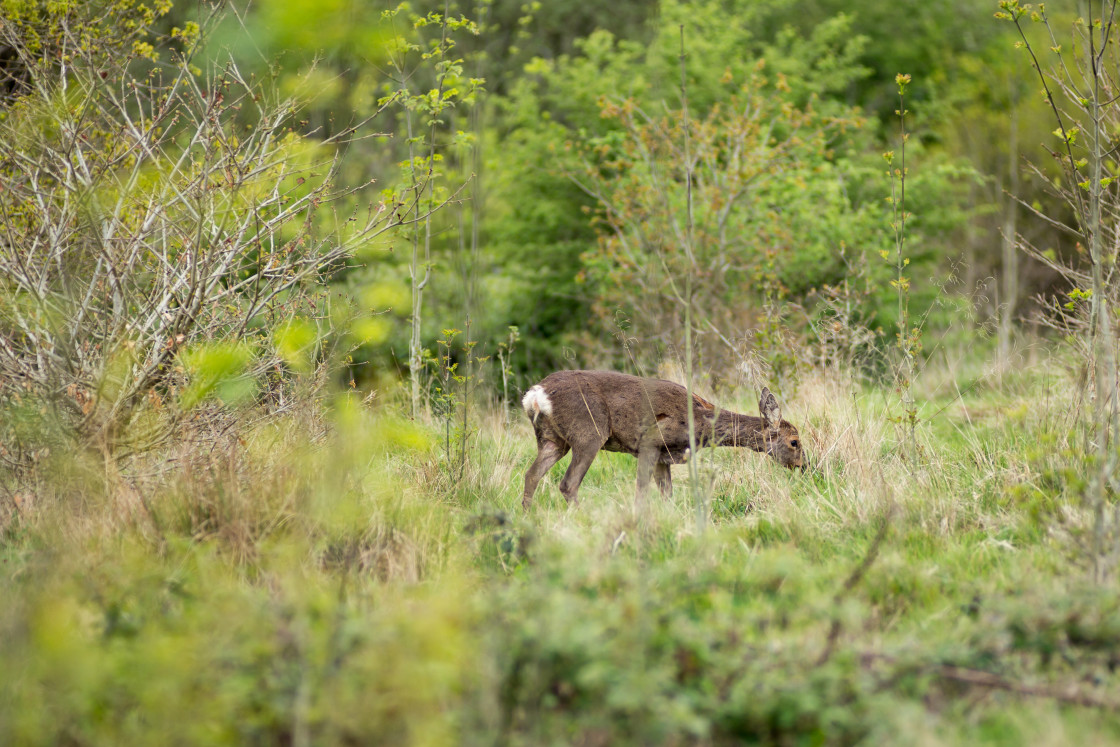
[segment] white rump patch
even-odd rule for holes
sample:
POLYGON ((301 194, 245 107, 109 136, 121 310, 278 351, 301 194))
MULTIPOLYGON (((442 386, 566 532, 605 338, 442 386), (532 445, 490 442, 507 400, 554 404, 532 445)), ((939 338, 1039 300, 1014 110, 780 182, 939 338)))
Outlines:
POLYGON ((533 423, 536 423, 538 416, 542 414, 549 417, 552 413, 552 404, 543 388, 539 385, 534 385, 525 394, 522 401, 522 406, 533 423))

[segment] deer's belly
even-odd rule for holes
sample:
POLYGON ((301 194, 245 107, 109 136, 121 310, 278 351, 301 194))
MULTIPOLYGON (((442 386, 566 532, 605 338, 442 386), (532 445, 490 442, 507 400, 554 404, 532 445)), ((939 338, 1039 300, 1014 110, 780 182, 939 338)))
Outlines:
MULTIPOLYGON (((681 464, 687 462, 688 444, 664 444, 659 451, 657 461, 664 464, 681 464)), ((601 448, 601 450, 629 454, 633 456, 638 456, 638 446, 626 443, 612 435, 601 448)))
POLYGON ((687 462, 687 458, 688 449, 685 447, 680 449, 663 449, 660 451, 658 461, 664 464, 682 464, 687 462))
POLYGON ((608 439, 601 450, 614 452, 627 453, 636 456, 637 452, 636 446, 631 446, 620 441, 616 436, 612 435, 608 439))

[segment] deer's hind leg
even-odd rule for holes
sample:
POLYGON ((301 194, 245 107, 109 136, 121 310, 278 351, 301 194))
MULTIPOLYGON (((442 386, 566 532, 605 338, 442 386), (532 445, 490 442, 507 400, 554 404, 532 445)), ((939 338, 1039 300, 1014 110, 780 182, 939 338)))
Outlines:
POLYGON ((556 442, 542 438, 538 438, 538 454, 535 460, 526 473, 522 505, 527 510, 531 504, 532 499, 539 482, 548 471, 568 452, 570 447, 566 444, 556 442))
POLYGON ((606 438, 596 438, 572 444, 572 460, 559 486, 560 491, 570 505, 578 505, 578 490, 588 470, 601 448, 606 443, 606 438))

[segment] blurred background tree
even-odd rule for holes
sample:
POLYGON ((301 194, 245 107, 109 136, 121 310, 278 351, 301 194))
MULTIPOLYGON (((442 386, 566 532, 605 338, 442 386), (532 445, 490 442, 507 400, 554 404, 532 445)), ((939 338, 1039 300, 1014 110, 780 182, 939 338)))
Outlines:
MULTIPOLYGON (((969 324, 1000 331, 1004 359, 1010 356, 1018 324, 1034 313, 1033 297, 1066 287, 1043 265, 1018 256, 1000 234, 1023 234, 1035 246, 1075 255, 1048 224, 1008 196, 1016 192, 1047 215, 1061 208, 1045 188, 1046 171, 1020 177, 1023 160, 1045 165, 1037 106, 1023 73, 1005 61, 1012 39, 983 6, 954 0, 905 7, 887 0, 710 1, 642 0, 599 6, 495 0, 396 4, 333 0, 311 6, 295 0, 233 1, 191 58, 201 70, 215 70, 231 58, 245 83, 299 103, 299 114, 284 121, 296 138, 339 143, 331 152, 334 183, 368 188, 340 197, 339 214, 380 199, 409 227, 356 245, 333 260, 326 289, 339 307, 364 318, 363 333, 349 337, 345 380, 373 386, 417 375, 444 329, 457 328, 490 353, 516 324, 522 336, 507 368, 520 377, 572 365, 633 366, 623 341, 642 320, 653 358, 679 343, 655 292, 636 286, 613 258, 620 232, 587 180, 617 197, 639 154, 632 149, 679 109, 677 31, 683 23, 688 43, 688 91, 698 127, 708 126, 713 151, 706 166, 709 206, 735 176, 722 135, 747 121, 729 114, 764 100, 771 129, 753 135, 764 150, 796 137, 787 119, 807 114, 844 125, 793 147, 798 156, 758 171, 767 177, 738 195, 724 222, 710 300, 722 309, 702 321, 719 348, 758 346, 743 333, 761 318, 777 319, 795 344, 828 358, 822 333, 838 307, 863 330, 890 330, 895 322, 881 302, 882 269, 876 258, 888 220, 881 153, 892 148, 892 80, 898 71, 913 74, 908 228, 917 306, 950 292, 945 314, 972 309, 969 324), (416 107, 440 89, 449 104, 425 113, 416 107), (618 115, 621 107, 648 115, 645 125, 618 115), (453 42, 437 61, 430 46, 446 36, 453 42), (380 112, 376 124, 355 138, 354 128, 380 112), (433 186, 415 189, 418 172, 433 186), (431 218, 416 221, 422 200, 431 218), (469 19, 469 24, 449 28, 448 19, 469 19)), ((206 4, 158 4, 144 27, 158 65, 111 35, 104 42, 134 61, 98 70, 107 86, 167 65, 206 4)), ((666 151, 658 154, 662 184, 629 184, 634 202, 627 225, 664 236, 663 220, 648 211, 682 167, 666 151)), ((6 106, 31 90, 35 55, 19 55, 10 41, 0 50, 6 106)), ((6 14, 14 18, 46 3, 6 0, 6 14)), ((249 128, 262 121, 263 113, 242 106, 235 119, 249 128)))

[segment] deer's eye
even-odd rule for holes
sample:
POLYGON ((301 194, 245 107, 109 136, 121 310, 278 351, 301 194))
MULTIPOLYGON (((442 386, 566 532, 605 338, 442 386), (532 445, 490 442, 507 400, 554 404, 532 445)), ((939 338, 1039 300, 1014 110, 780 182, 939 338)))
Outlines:
POLYGON ((799 441, 795 439, 790 441, 790 446, 793 448, 799 448, 799 441))

